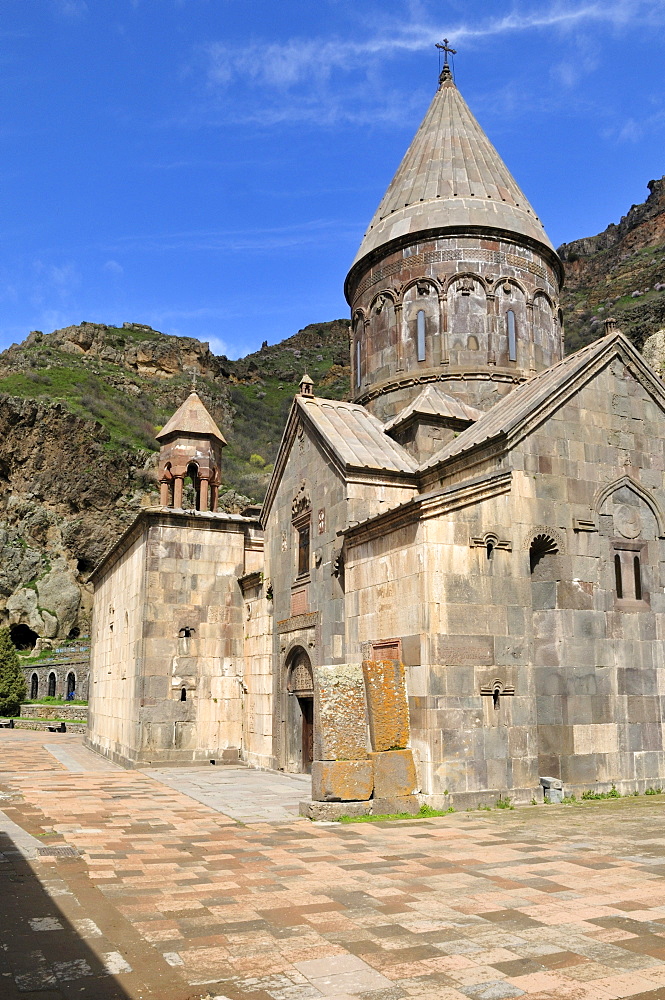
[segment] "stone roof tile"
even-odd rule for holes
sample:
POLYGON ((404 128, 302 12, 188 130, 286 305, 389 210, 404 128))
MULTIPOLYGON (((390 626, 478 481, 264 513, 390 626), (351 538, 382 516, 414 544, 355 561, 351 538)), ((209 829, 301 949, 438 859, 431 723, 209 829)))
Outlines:
POLYGON ((363 407, 355 404, 316 397, 296 396, 297 402, 325 440, 346 466, 398 473, 414 473, 418 465, 404 449, 385 434, 382 423, 363 407))
POLYGON ((364 237, 353 266, 373 251, 399 237, 434 229, 479 227, 503 230, 532 239, 552 250, 552 245, 530 204, 475 118, 451 78, 443 81, 380 204, 364 237))
MULTIPOLYGON (((550 368, 543 371, 507 394, 476 422, 421 466, 419 471, 424 471, 469 451, 498 436, 510 434, 542 405, 553 399, 585 368, 599 356, 617 347, 621 353, 637 360, 643 370, 647 367, 640 355, 623 334, 618 332, 593 342, 550 368)), ((654 374, 654 384, 658 380, 654 374)))
POLYGON ((197 393, 193 390, 161 430, 156 435, 157 440, 161 441, 174 434, 211 436, 226 444, 225 439, 197 393))
POLYGON ((410 403, 401 411, 384 425, 384 431, 389 432, 405 423, 413 415, 418 414, 437 417, 448 418, 469 423, 474 422, 484 415, 482 411, 459 400, 447 394, 437 387, 429 385, 410 403))

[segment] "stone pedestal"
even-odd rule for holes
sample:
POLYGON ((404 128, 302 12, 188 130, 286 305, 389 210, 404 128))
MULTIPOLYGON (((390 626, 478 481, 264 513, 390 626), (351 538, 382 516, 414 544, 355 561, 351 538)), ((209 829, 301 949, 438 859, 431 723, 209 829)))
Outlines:
POLYGON ((373 769, 371 760, 332 761, 314 761, 312 765, 312 800, 331 802, 368 800, 372 796, 373 786, 373 769))
POLYGON ((411 749, 377 752, 370 753, 370 758, 373 764, 374 772, 374 797, 379 798, 411 795, 417 790, 416 770, 411 749))

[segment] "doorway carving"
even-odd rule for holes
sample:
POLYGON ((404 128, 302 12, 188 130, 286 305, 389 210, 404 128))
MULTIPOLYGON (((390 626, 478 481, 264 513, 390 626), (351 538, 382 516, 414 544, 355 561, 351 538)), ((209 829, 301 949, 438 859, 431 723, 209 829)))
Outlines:
POLYGON ((301 647, 297 647, 290 653, 286 675, 286 700, 287 698, 285 745, 285 770, 292 773, 310 773, 313 757, 314 707, 313 673, 310 659, 306 651, 301 647))

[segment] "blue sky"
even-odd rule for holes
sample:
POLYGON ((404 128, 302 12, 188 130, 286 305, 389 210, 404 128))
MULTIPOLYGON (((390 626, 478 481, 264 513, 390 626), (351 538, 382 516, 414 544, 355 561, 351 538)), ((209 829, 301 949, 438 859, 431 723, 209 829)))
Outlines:
POLYGON ((665 174, 665 0, 515 0, 95 0, 2 0, 0 7, 0 348, 24 338, 31 329, 49 330, 85 320, 119 324, 126 320, 147 323, 165 332, 209 340, 214 351, 236 357, 290 335, 309 323, 348 315, 341 286, 366 227, 428 105, 437 84, 438 54, 433 43, 446 35, 457 50, 455 73, 458 86, 545 224, 553 244, 596 233, 647 196, 646 182, 665 174))

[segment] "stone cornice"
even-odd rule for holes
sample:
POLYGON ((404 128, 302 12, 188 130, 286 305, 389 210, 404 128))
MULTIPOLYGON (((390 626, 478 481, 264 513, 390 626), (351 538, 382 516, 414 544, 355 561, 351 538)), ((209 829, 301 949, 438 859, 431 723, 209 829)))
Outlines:
POLYGON ((440 382, 483 381, 489 381, 518 385, 528 381, 529 376, 517 373, 517 370, 493 366, 486 366, 470 370, 444 365, 434 368, 430 368, 392 377, 376 384, 360 392, 351 401, 364 406, 372 400, 389 393, 403 388, 440 382))
POLYGON ((140 510, 133 521, 114 544, 109 548, 88 578, 88 582, 96 583, 121 557, 141 535, 153 526, 204 527, 210 531, 229 533, 244 533, 248 526, 259 527, 257 519, 221 512, 185 511, 167 507, 148 507, 140 510))
POLYGON ((559 288, 563 289, 565 277, 564 266, 557 253, 545 244, 520 234, 505 230, 479 226, 466 226, 462 229, 458 227, 442 227, 424 230, 416 233, 410 233, 381 245, 355 263, 351 268, 345 280, 344 291, 347 302, 353 309, 355 294, 355 289, 362 275, 381 260, 406 247, 440 238, 484 237, 497 239, 518 246, 523 246, 539 254, 554 270, 559 281, 559 288))
POLYGON ((349 528, 344 533, 345 545, 347 549, 388 533, 412 523, 443 515, 472 504, 476 504, 497 495, 510 492, 513 473, 509 470, 491 473, 453 486, 445 487, 417 496, 401 505, 349 528))

